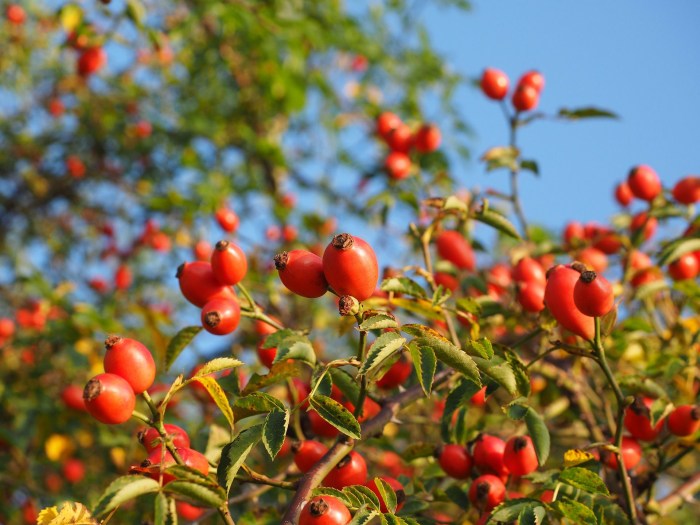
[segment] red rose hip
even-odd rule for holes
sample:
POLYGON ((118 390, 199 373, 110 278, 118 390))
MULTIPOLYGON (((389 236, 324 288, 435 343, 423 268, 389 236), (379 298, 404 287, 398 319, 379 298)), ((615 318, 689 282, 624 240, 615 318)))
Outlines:
POLYGON ((241 248, 234 243, 223 240, 217 243, 211 255, 211 269, 216 279, 223 285, 234 285, 240 282, 245 276, 248 268, 246 255, 241 248))
POLYGON ((105 340, 106 353, 104 359, 104 368, 105 372, 118 375, 123 378, 129 383, 135 394, 140 394, 152 386, 156 375, 156 366, 152 354, 142 343, 133 339, 112 335, 105 340))
POLYGON ((130 418, 135 406, 135 394, 129 383, 120 376, 109 373, 103 373, 94 377, 87 383, 83 392, 83 397, 87 411, 97 420, 106 424, 120 424, 125 422, 130 418))
POLYGON ((481 86, 482 90, 487 97, 496 100, 502 100, 507 94, 509 86, 509 79, 505 73, 497 69, 492 68, 488 68, 483 71, 481 82, 481 86))
POLYGON ((345 233, 335 236, 325 250, 322 258, 324 274, 329 284, 338 295, 350 295, 361 301, 371 297, 376 287, 379 275, 379 268, 376 256, 373 249, 363 239, 345 233))
POLYGON ((217 335, 226 335, 232 333, 238 326, 240 320, 241 312, 238 302, 234 299, 230 299, 218 297, 206 303, 202 309, 201 316, 202 327, 210 333, 217 335))
POLYGON ((278 271, 280 279, 287 289, 298 295, 308 298, 317 298, 322 296, 327 292, 328 286, 324 272, 322 259, 317 255, 305 250, 293 250, 279 253, 274 258, 275 267, 278 271))
POLYGON ((592 271, 587 270, 582 272, 574 287, 574 303, 578 309, 585 315, 592 317, 602 317, 612 310, 614 303, 614 298, 611 284, 603 277, 592 271))

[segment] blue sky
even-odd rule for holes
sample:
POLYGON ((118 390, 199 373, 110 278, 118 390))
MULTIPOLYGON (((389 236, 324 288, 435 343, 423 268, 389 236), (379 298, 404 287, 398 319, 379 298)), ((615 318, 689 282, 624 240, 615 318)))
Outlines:
MULTIPOLYGON (((478 77, 485 66, 503 69, 515 83, 522 72, 536 68, 544 74, 546 82, 539 109, 553 114, 561 107, 599 106, 617 112, 621 120, 588 120, 574 123, 550 121, 537 123, 521 131, 519 142, 525 156, 540 161, 541 179, 523 173, 522 194, 526 214, 532 221, 559 229, 568 219, 605 221, 618 210, 611 195, 615 184, 624 178, 632 165, 650 164, 668 187, 683 176, 700 173, 700 149, 698 127, 700 120, 700 33, 696 30, 700 15, 700 2, 689 0, 669 2, 642 2, 630 0, 575 2, 556 0, 525 2, 494 0, 474 0, 472 13, 460 14, 431 5, 423 11, 434 45, 446 55, 449 63, 463 74, 478 77)), ((499 106, 474 90, 465 90, 462 97, 464 113, 477 134, 473 146, 475 159, 489 147, 506 143, 507 134, 499 106)), ((475 160, 464 168, 466 185, 506 188, 506 172, 485 174, 482 165, 475 160)))

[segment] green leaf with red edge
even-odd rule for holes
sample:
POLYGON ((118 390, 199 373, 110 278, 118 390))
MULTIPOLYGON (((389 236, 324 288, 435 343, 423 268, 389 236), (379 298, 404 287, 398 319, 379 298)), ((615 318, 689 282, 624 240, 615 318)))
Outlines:
POLYGON ((327 396, 317 394, 310 397, 309 400, 311 408, 315 410, 321 418, 344 434, 356 439, 361 439, 361 429, 359 423, 352 413, 347 410, 343 405, 327 396))
POLYGON ((558 113, 558 117, 573 120, 578 120, 586 118, 604 118, 619 119, 618 115, 611 111, 593 107, 584 107, 573 109, 561 108, 558 113))
POLYGON ((217 470, 217 478, 220 486, 223 487, 227 495, 228 495, 238 472, 255 445, 262 439, 263 425, 256 425, 240 432, 233 441, 223 448, 220 461, 217 470))
POLYGON ((126 475, 118 478, 112 482, 102 494, 98 502, 94 508, 93 513, 96 517, 100 517, 104 516, 121 505, 144 494, 157 492, 161 489, 158 481, 150 478, 138 475, 126 475))
POLYGON ((203 505, 211 507, 220 507, 226 503, 226 493, 219 487, 214 487, 210 485, 204 485, 188 481, 171 481, 162 488, 167 493, 177 495, 179 499, 185 499, 190 501, 195 504, 203 505))
POLYGON ((182 329, 172 338, 168 344, 165 355, 165 367, 166 371, 169 370, 173 363, 181 353, 190 343, 197 334, 201 332, 203 328, 200 326, 190 326, 182 329))
POLYGON ((386 359, 390 357, 396 352, 403 347, 406 341, 398 332, 385 332, 378 337, 371 345, 364 361, 357 374, 364 375, 369 374, 383 363, 386 359))
POLYGON ((197 376, 188 380, 185 384, 196 382, 200 383, 207 391, 211 398, 223 414, 229 424, 231 431, 233 431, 234 425, 234 415, 225 392, 216 381, 215 379, 209 376, 197 376))
POLYGON ((283 411, 273 411, 268 414, 263 425, 262 440, 265 448, 270 458, 274 460, 281 449, 285 438, 290 418, 290 413, 288 409, 283 411))

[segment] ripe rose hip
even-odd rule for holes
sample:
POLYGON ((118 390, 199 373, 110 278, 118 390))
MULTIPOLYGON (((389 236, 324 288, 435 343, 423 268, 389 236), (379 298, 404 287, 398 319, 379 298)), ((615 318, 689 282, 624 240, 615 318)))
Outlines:
POLYGON ((571 222, 566 225, 563 234, 563 238, 567 246, 574 246, 580 244, 586 237, 584 228, 582 224, 578 222, 571 222))
POLYGON ((156 375, 156 366, 151 352, 141 343, 133 339, 112 335, 106 339, 105 344, 106 353, 104 359, 104 368, 105 372, 118 375, 128 382, 135 394, 140 394, 152 386, 156 375))
POLYGON ((302 509, 299 518, 299 525, 346 525, 351 521, 352 517, 347 507, 338 499, 332 496, 323 495, 314 497, 309 500, 302 509))
POLYGON ((408 378, 410 377, 413 367, 411 363, 405 355, 402 355, 385 373, 376 383, 379 388, 387 390, 395 388, 405 383, 408 378))
POLYGON ((199 240, 195 245, 193 251, 196 260, 201 261, 210 261, 212 253, 212 248, 210 243, 204 240, 199 240))
POLYGON ((472 467, 472 459, 465 446, 454 444, 448 444, 440 447, 436 450, 436 456, 441 467, 448 475, 456 479, 465 479, 470 476, 472 467))
POLYGON ((696 405, 683 405, 675 408, 668 416, 668 428, 671 433, 677 436, 685 437, 696 433, 700 428, 700 406, 696 405))
POLYGON ((640 165, 631 169, 628 175, 627 181, 630 189, 634 196, 642 200, 651 201, 662 192, 661 182, 656 172, 650 167, 646 165, 640 165))
MULTIPOLYGON (((625 436, 622 438, 621 449, 622 460, 626 470, 630 470, 636 467, 641 460, 642 454, 642 449, 638 441, 632 437, 625 436)), ((611 469, 618 469, 617 455, 609 451, 604 451, 602 458, 605 465, 611 469)))
POLYGON ((435 151, 439 148, 441 141, 441 134, 440 130, 437 126, 430 124, 423 124, 416 133, 413 142, 415 149, 421 153, 430 153, 435 151))
MULTIPOLYGON (((404 488, 402 484, 394 478, 386 476, 381 476, 380 479, 387 483, 394 491, 396 495, 396 500, 397 502, 395 512, 399 512, 404 505, 406 497, 404 488)), ((374 478, 367 482, 365 486, 375 493, 380 503, 380 512, 385 513, 389 512, 385 502, 382 497, 380 491, 377 486, 376 480, 374 478)))
POLYGON ((482 434, 477 440, 473 448, 472 455, 474 466, 483 474, 491 473, 500 476, 508 475, 508 470, 503 461, 503 457, 505 449, 505 442, 500 438, 486 434, 482 434))
POLYGON ((125 422, 130 418, 135 406, 135 395, 133 389, 127 381, 118 375, 107 373, 103 373, 92 378, 86 385, 83 392, 83 397, 87 411, 97 420, 106 424, 120 424, 125 422))
POLYGON ((582 272, 574 287, 574 303, 578 309, 585 315, 592 317, 602 317, 612 310, 614 303, 614 298, 611 284, 603 277, 592 271, 587 270, 582 272))
POLYGON ((485 474, 475 479, 469 489, 469 499, 476 508, 482 510, 490 510, 497 506, 505 500, 506 490, 503 482, 500 478, 490 474, 485 474))
POLYGON ((617 201, 621 206, 625 207, 629 205, 632 201, 634 197, 630 188, 627 182, 623 181, 616 186, 614 195, 617 201))
POLYGON ((517 436, 509 439, 506 443, 503 458, 504 463, 510 473, 516 476, 524 476, 536 470, 538 466, 538 462, 536 454, 531 438, 528 436, 517 436))
POLYGON ((133 282, 133 277, 132 273, 130 269, 127 265, 121 264, 117 269, 114 280, 115 284, 115 288, 119 290, 125 290, 129 288, 133 282))
MULTIPOLYGON (((138 440, 149 453, 157 449, 160 450, 163 441, 158 431, 154 427, 149 427, 139 432, 138 436, 138 440)), ((173 424, 164 424, 166 434, 170 439, 176 448, 189 448, 190 444, 190 440, 188 435, 185 430, 178 426, 173 424)))
POLYGON ((700 176, 688 176, 678 181, 672 190, 673 198, 679 203, 688 205, 700 202, 700 176))
POLYGON ((638 396, 633 404, 626 409, 623 423, 628 432, 634 437, 642 441, 654 441, 663 429, 664 419, 659 420, 653 428, 651 426, 651 419, 650 410, 653 400, 649 398, 639 398, 638 396))
MULTIPOLYGON (((162 471, 176 464, 176 461, 168 450, 163 450, 160 446, 150 452, 148 456, 140 465, 141 470, 149 475, 152 479, 159 480, 162 471)), ((176 452, 180 457, 185 465, 197 471, 206 476, 209 470, 209 464, 207 459, 204 455, 193 449, 187 448, 176 448, 176 452)), ((172 474, 162 474, 163 485, 167 484, 176 479, 172 474)))
POLYGON ((15 25, 22 25, 26 18, 26 14, 24 10, 20 5, 14 4, 9 4, 6 9, 6 19, 11 23, 15 25))
POLYGON ((215 218, 222 229, 228 233, 232 233, 236 231, 239 225, 239 218, 236 213, 232 210, 226 207, 223 207, 218 209, 215 213, 215 218))
POLYGON ((475 406, 482 407, 486 404, 486 393, 487 387, 485 386, 478 391, 470 398, 470 403, 475 406))
POLYGON ((694 253, 688 253, 681 256, 670 264, 668 267, 668 273, 674 281, 679 281, 693 279, 700 273, 700 262, 694 253))
POLYGON ((488 68, 483 71, 481 82, 481 86, 482 90, 487 97, 496 100, 502 100, 507 94, 509 86, 509 79, 505 73, 497 69, 492 68, 488 68))
POLYGON ((511 101, 514 107, 518 112, 529 111, 533 109, 538 105, 539 99, 539 92, 533 87, 529 85, 518 85, 513 93, 511 101))
POLYGON ((606 254, 600 250, 592 246, 588 246, 580 251, 576 257, 581 262, 594 271, 600 273, 604 272, 608 266, 608 258, 606 254))
POLYGON ((353 450, 338 463, 330 472, 326 477, 323 482, 325 486, 341 490, 345 487, 352 485, 361 485, 365 483, 367 479, 367 466, 365 460, 360 454, 353 450))
POLYGON ((574 289, 580 273, 568 266, 558 265, 549 270, 545 292, 545 304, 557 321, 567 330, 586 339, 591 340, 594 335, 594 322, 592 318, 583 314, 576 306, 574 300, 574 289))
POLYGON ((275 266, 278 271, 280 279, 287 289, 298 295, 308 298, 317 298, 322 296, 327 292, 328 286, 324 273, 322 257, 305 250, 282 251, 274 257, 275 266))
POLYGON ((294 453, 294 462, 302 473, 306 473, 325 455, 328 450, 327 446, 320 442, 315 440, 306 440, 302 442, 296 443, 291 447, 294 453))
POLYGON ((67 385, 61 393, 61 398, 64 404, 69 408, 73 410, 85 412, 86 410, 85 403, 83 399, 83 389, 77 385, 67 385))
POLYGON ((15 331, 15 324, 13 320, 9 318, 0 318, 0 338, 7 338, 12 337, 15 331))
POLYGON ((640 212, 633 217, 630 225, 630 229, 633 234, 635 234, 643 228, 643 234, 644 240, 649 240, 655 234, 658 224, 658 220, 654 217, 648 217, 646 212, 640 212))
POLYGON ((100 47, 93 47, 84 50, 78 57, 77 68, 78 74, 81 76, 86 77, 102 69, 107 63, 107 53, 100 47))
POLYGON ((216 243, 210 259, 212 271, 215 277, 221 284, 231 286, 239 283, 246 275, 248 266, 246 256, 242 249, 234 243, 223 240, 216 243))
POLYGON ((376 287, 379 274, 379 267, 373 248, 362 239, 345 233, 335 236, 325 250, 322 258, 324 274, 331 288, 339 295, 350 295, 361 301, 371 297, 376 287))
POLYGON ((338 436, 339 430, 322 418, 314 409, 306 413, 308 418, 309 424, 314 435, 321 437, 334 438, 338 436))
POLYGON ((385 139, 390 149, 394 152, 408 153, 413 148, 413 135, 409 126, 404 124, 400 124, 389 132, 385 139))
POLYGON ((386 140, 392 130, 401 125, 402 123, 401 119, 395 114, 391 112, 382 112, 377 119, 377 134, 386 140))
POLYGON ((256 352, 261 363, 268 368, 272 368, 273 363, 277 353, 277 347, 268 348, 264 348, 265 338, 262 338, 259 342, 256 348, 256 352))
POLYGON ((230 299, 235 299, 235 295, 231 289, 218 281, 214 274, 210 263, 201 261, 194 261, 196 262, 184 263, 178 267, 176 275, 179 281, 180 290, 185 298, 191 303, 201 308, 212 299, 218 297, 230 299))
POLYGON ((238 326, 240 320, 241 312, 239 304, 235 299, 231 299, 216 297, 205 304, 201 313, 201 322, 205 330, 215 335, 226 335, 232 333, 238 326))
POLYGON ((517 282, 537 282, 543 285, 546 284, 546 274, 544 269, 538 261, 530 257, 524 257, 517 262, 512 271, 512 278, 517 282))
POLYGON ((189 520, 197 520, 205 513, 207 509, 205 508, 195 506, 183 501, 176 501, 176 511, 179 516, 184 519, 189 520))
POLYGON ((406 178, 410 174, 411 166, 411 161, 407 154, 400 151, 392 151, 387 156, 384 163, 384 168, 390 177, 395 180, 401 180, 406 178))
POLYGON ((475 270, 476 264, 474 252, 469 242, 458 232, 453 230, 445 230, 437 236, 436 241, 437 251, 440 257, 454 264, 457 268, 471 271, 475 270))
POLYGON ((436 285, 440 285, 444 288, 453 292, 459 289, 459 280, 454 276, 448 273, 442 272, 436 272, 433 276, 434 281, 436 285))
POLYGON ((545 81, 543 75, 539 72, 535 70, 531 70, 522 75, 518 82, 518 85, 527 85, 533 87, 538 93, 542 91, 545 85, 545 81))

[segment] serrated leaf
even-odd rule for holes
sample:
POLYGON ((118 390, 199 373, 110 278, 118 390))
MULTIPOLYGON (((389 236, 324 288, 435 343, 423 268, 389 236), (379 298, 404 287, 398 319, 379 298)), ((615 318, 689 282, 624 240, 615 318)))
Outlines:
POLYGON ((475 212, 473 218, 496 229, 501 232, 517 240, 521 239, 520 235, 514 225, 503 215, 490 209, 475 212))
POLYGON ((685 254, 700 250, 700 238, 684 237, 685 238, 678 239, 666 245, 661 251, 658 256, 658 265, 663 266, 673 262, 685 254))
POLYGON ((450 392, 447 397, 445 402, 445 406, 441 420, 441 433, 442 437, 445 442, 450 442, 450 431, 452 428, 452 415, 472 397, 476 393, 480 390, 481 386, 465 378, 457 384, 450 392))
POLYGON ((165 492, 187 498, 196 504, 201 504, 212 507, 220 507, 226 503, 226 494, 218 487, 206 486, 188 481, 172 481, 162 488, 165 492))
POLYGON ((558 481, 593 494, 600 494, 609 495, 608 488, 600 477, 596 474, 587 469, 579 467, 571 467, 563 470, 560 475, 558 481))
POLYGON ((385 481, 379 477, 375 477, 374 480, 380 496, 386 507, 388 511, 392 513, 396 512, 397 500, 397 496, 393 488, 385 481))
POLYGON ((352 520, 347 525, 368 525, 371 520, 379 514, 376 510, 365 507, 361 507, 355 514, 352 520))
POLYGON ((93 510, 93 514, 97 517, 102 517, 126 502, 142 495, 160 491, 160 486, 157 480, 145 477, 134 475, 129 475, 118 478, 107 487, 101 496, 97 504, 93 510))
POLYGON ((262 344, 262 348, 266 349, 275 348, 282 344, 285 339, 293 338, 297 339, 304 336, 301 333, 291 329, 281 329, 283 330, 278 330, 266 336, 262 344))
POLYGON ((572 523, 578 525, 598 525, 598 521, 591 509, 585 504, 566 497, 564 497, 551 503, 550 506, 572 523))
POLYGON ((283 445, 289 423, 290 415, 288 410, 282 411, 274 411, 269 413, 264 423, 262 437, 263 444, 271 459, 276 457, 283 445))
POLYGON ((348 497, 348 495, 342 491, 334 488, 328 487, 317 487, 311 492, 311 497, 322 496, 326 495, 334 497, 342 502, 349 508, 357 508, 362 505, 354 497, 352 498, 348 497))
POLYGON ((201 332, 202 328, 201 326, 190 326, 182 329, 172 338, 168 344, 165 355, 165 365, 166 371, 169 370, 173 363, 181 353, 189 344, 196 335, 201 332))
POLYGON ((610 118, 615 119, 619 118, 616 114, 610 111, 593 107, 585 107, 581 108, 571 109, 563 108, 559 110, 558 115, 561 118, 565 118, 571 120, 576 120, 586 118, 610 118))
POLYGON ((531 507, 527 507, 522 510, 519 515, 517 525, 541 525, 545 519, 546 513, 546 509, 541 505, 539 506, 531 507))
POLYGON ((530 498, 520 498, 506 501, 493 510, 487 524, 500 523, 509 523, 517 519, 523 511, 528 508, 542 507, 542 502, 538 500, 530 498))
POLYGON ((524 417, 527 428, 533 443, 540 467, 544 465, 550 453, 550 435, 544 419, 531 407, 529 407, 524 417))
POLYGON ((409 349, 419 382, 426 396, 429 396, 432 390, 432 386, 437 366, 437 359, 433 350, 429 347, 422 347, 414 343, 410 343, 409 349))
POLYGON ((277 363, 291 359, 305 362, 313 366, 316 362, 316 356, 313 347, 308 339, 304 338, 302 340, 298 340, 290 343, 288 338, 277 347, 277 352, 274 360, 273 365, 277 363))
POLYGON ((382 291, 400 293, 423 299, 427 297, 425 290, 418 283, 407 277, 396 277, 392 278, 386 279, 379 285, 382 291))
POLYGON ((176 511, 175 500, 166 496, 164 493, 158 493, 155 500, 154 517, 154 525, 177 525, 178 521, 176 511))
POLYGON ((330 396, 332 392, 332 380, 329 375, 329 367, 317 367, 313 372, 310 384, 311 388, 310 396, 318 394, 328 396, 330 396))
POLYGON ((278 399, 264 392, 254 392, 246 396, 235 399, 234 405, 236 408, 240 408, 256 412, 284 411, 285 407, 284 403, 278 399))
POLYGON ((200 484, 216 486, 210 477, 195 469, 184 465, 173 465, 165 469, 164 473, 170 474, 178 480, 195 482, 200 484))
POLYGON ((357 373, 361 375, 365 375, 370 373, 383 363, 382 362, 391 356, 405 344, 406 340, 397 332, 387 332, 382 334, 371 344, 366 357, 361 367, 357 373))
POLYGON ((253 374, 241 393, 245 396, 271 385, 280 383, 287 378, 300 376, 302 371, 302 365, 298 362, 290 361, 275 364, 268 374, 264 375, 253 374))
POLYGON ((593 454, 579 449, 568 449, 564 454, 564 462, 563 464, 565 468, 576 466, 585 463, 594 459, 593 454))
POLYGON ((362 503, 370 505, 378 510, 380 505, 379 500, 377 496, 372 490, 367 487, 363 485, 352 485, 343 488, 343 492, 347 494, 351 494, 362 503))
POLYGON ((98 520, 94 519, 88 509, 82 503, 74 502, 63 502, 60 506, 43 509, 39 514, 36 521, 37 525, 98 525, 98 520))
POLYGON ((470 340, 466 342, 466 348, 470 349, 480 357, 490 360, 494 354, 493 348, 490 341, 484 337, 477 340, 470 340))
POLYGON ((453 344, 437 332, 427 327, 420 325, 410 324, 401 326, 401 330, 416 337, 416 341, 419 346, 428 346, 434 351, 437 358, 442 362, 446 364, 470 379, 474 382, 480 385, 481 383, 478 369, 473 359, 462 350, 453 344))
POLYGON ((187 383, 195 381, 202 385, 207 391, 211 398, 220 410, 228 422, 232 432, 233 431, 234 425, 234 418, 232 409, 227 398, 226 394, 214 378, 207 376, 196 376, 187 381, 187 383))
POLYGON ((338 387, 345 397, 354 404, 359 396, 359 387, 354 377, 351 376, 347 371, 337 368, 332 368, 328 371, 331 377, 334 385, 338 387))
POLYGON ((235 358, 221 357, 212 360, 204 364, 193 377, 199 377, 208 375, 216 372, 241 366, 245 363, 235 358))
POLYGON ((327 396, 319 395, 315 395, 309 398, 311 407, 318 413, 320 417, 346 435, 356 439, 361 439, 361 431, 360 426, 355 417, 342 405, 338 402, 327 396))
POLYGON ((358 328, 362 331, 366 331, 380 329, 393 328, 397 328, 398 324, 395 318, 387 314, 378 314, 370 317, 366 319, 360 324, 358 328))
POLYGON ((487 360, 477 357, 473 358, 476 363, 485 374, 506 389, 508 393, 514 396, 519 394, 519 383, 516 377, 516 373, 510 363, 496 354, 492 359, 487 360))
POLYGON ((220 485, 224 488, 227 495, 230 491, 232 485, 239 470, 244 463, 247 457, 255 445, 261 440, 263 427, 262 425, 257 425, 239 433, 234 440, 223 448, 220 461, 217 470, 217 478, 220 485))

